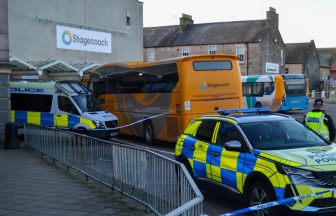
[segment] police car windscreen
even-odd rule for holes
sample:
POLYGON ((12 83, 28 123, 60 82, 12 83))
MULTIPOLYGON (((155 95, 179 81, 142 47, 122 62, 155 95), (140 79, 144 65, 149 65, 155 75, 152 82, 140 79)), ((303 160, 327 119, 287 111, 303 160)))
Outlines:
POLYGON ((284 120, 280 121, 263 121, 244 123, 239 124, 241 127, 254 149, 267 150, 274 150, 287 149, 308 147, 329 145, 325 141, 318 136, 306 127, 298 122, 294 120, 284 120))

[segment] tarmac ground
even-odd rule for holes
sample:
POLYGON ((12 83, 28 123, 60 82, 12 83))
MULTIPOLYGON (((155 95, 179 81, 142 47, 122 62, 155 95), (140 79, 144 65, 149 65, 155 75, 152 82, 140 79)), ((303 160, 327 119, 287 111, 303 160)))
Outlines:
POLYGON ((67 171, 66 167, 58 163, 53 164, 52 160, 45 157, 41 157, 41 154, 21 149, 9 150, 0 149, 0 216, 27 216, 31 215, 38 216, 58 215, 77 216, 91 215, 100 216, 107 215, 126 216, 130 215, 145 216, 155 215, 148 211, 144 206, 133 200, 125 196, 123 196, 118 192, 90 180, 86 181, 86 177, 73 170, 67 171))

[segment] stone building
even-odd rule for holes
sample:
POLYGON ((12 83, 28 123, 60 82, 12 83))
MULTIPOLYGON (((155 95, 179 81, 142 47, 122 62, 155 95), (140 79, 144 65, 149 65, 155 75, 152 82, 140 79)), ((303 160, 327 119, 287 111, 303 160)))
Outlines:
POLYGON ((331 90, 335 90, 336 88, 336 48, 318 48, 319 57, 320 61, 320 72, 323 82, 324 86, 324 90, 328 91, 331 90))
POLYGON ((319 55, 313 40, 309 41, 311 42, 305 43, 290 43, 286 44, 286 73, 299 73, 306 74, 309 79, 309 86, 311 90, 320 90, 321 88, 320 79, 321 81, 320 72, 320 64, 319 55))
POLYGON ((0 146, 4 137, 4 124, 10 121, 9 79, 16 79, 34 80, 39 79, 51 80, 80 79, 83 74, 102 64, 113 61, 143 61, 143 3, 137 0, 28 0, 0 0, 0 146))
POLYGON ((265 20, 255 20, 232 22, 223 22, 213 23, 195 24, 190 15, 181 14, 180 25, 153 27, 144 28, 143 36, 144 52, 144 61, 156 61, 175 57, 199 54, 232 54, 240 56, 241 73, 244 75, 274 73, 284 73, 284 52, 285 46, 278 27, 279 16, 274 8, 270 8, 267 12, 265 20))
POLYGON ((7 17, 2 17, 8 20, 9 26, 9 62, 16 67, 12 70, 11 79, 49 79, 53 80, 66 79, 79 79, 82 75, 98 65, 112 61, 139 61, 143 59, 143 43, 142 39, 143 31, 143 3, 136 0, 82 0, 78 1, 68 0, 7 0, 8 4, 7 11, 7 17))

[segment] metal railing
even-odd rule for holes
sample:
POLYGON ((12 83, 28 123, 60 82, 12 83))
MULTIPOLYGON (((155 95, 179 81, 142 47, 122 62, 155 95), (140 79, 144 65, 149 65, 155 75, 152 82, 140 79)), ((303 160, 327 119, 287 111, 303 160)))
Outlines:
POLYGON ((30 125, 25 125, 25 144, 29 147, 38 151, 64 164, 77 170, 85 175, 110 187, 143 204, 158 215, 180 215, 193 216, 202 214, 202 205, 203 197, 184 165, 173 160, 155 153, 151 151, 116 143, 66 131, 30 125))

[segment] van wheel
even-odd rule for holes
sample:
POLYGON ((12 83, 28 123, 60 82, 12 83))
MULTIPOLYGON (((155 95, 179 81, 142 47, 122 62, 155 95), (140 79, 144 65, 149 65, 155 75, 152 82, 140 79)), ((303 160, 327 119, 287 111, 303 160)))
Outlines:
MULTIPOLYGON (((253 206, 258 205, 276 200, 276 196, 274 191, 272 187, 268 184, 261 181, 256 181, 248 188, 247 195, 249 206, 253 206)), ((270 207, 272 208, 267 208, 252 212, 254 216, 276 216, 278 215, 277 211, 278 207, 270 207)))
POLYGON ((143 130, 144 140, 146 145, 155 145, 155 138, 154 131, 151 121, 146 121, 143 126, 143 130))
POLYGON ((259 102, 258 101, 255 105, 256 108, 262 108, 262 104, 259 102))

